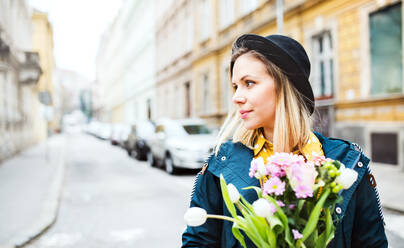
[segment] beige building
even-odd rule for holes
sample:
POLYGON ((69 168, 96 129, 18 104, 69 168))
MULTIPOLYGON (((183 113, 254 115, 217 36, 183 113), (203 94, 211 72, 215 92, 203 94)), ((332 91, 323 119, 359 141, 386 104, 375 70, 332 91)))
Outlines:
POLYGON ((48 18, 48 14, 35 10, 32 15, 33 29, 33 48, 39 55, 41 68, 43 72, 40 78, 36 88, 40 101, 33 106, 32 111, 35 112, 34 131, 39 142, 46 139, 48 135, 52 133, 57 129, 59 129, 59 121, 60 117, 54 113, 54 98, 57 97, 54 93, 52 78, 52 73, 55 67, 53 51, 53 30, 48 18))
POLYGON ((0 0, 0 161, 8 158, 36 142, 32 128, 34 122, 35 116, 32 111, 32 107, 37 100, 36 90, 35 89, 41 70, 39 66, 39 57, 37 53, 32 51, 32 24, 31 17, 32 11, 25 1, 21 0, 15 1, 0 0))
MULTIPOLYGON (((294 38, 303 44, 311 60, 312 67, 310 80, 317 100, 316 129, 326 135, 343 138, 359 143, 376 164, 395 166, 404 170, 404 98, 403 75, 403 41, 402 2, 395 0, 330 0, 326 1, 312 0, 283 0, 284 34, 294 38)), ((251 33, 266 35, 277 33, 276 14, 276 1, 253 0, 249 1, 237 0, 204 0, 169 2, 164 15, 157 22, 157 95, 160 100, 157 111, 162 116, 180 118, 189 116, 204 117, 213 127, 221 124, 229 109, 231 96, 228 69, 232 43, 240 34, 251 33), (189 49, 188 40, 192 45, 189 49)))

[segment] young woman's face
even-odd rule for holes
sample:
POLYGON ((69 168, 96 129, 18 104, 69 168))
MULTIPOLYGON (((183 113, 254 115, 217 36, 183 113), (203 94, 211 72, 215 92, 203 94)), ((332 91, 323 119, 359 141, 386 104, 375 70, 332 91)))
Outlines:
POLYGON ((237 106, 246 128, 250 130, 262 127, 265 129, 265 132, 272 132, 274 126, 276 98, 275 81, 268 73, 264 63, 249 53, 246 53, 237 58, 233 67, 232 84, 235 90, 233 101, 237 106))

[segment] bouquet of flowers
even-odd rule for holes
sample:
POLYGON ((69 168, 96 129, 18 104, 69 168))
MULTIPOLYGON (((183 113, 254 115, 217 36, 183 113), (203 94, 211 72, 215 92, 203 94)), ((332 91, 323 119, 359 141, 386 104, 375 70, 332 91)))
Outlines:
POLYGON ((276 153, 267 159, 266 164, 261 157, 252 160, 249 172, 250 177, 256 177, 260 183, 260 187, 251 186, 242 190, 255 190, 258 196, 257 200, 251 204, 242 197, 234 185, 226 183, 222 175, 220 181, 223 198, 231 216, 212 215, 207 213, 204 209, 195 207, 188 209, 184 217, 188 225, 193 226, 202 225, 209 218, 221 219, 233 222, 232 233, 245 248, 246 246, 243 233, 258 247, 317 247, 325 247, 333 239, 335 227, 332 216, 336 204, 342 202, 342 196, 338 193, 343 189, 348 189, 357 180, 357 172, 344 166, 341 162, 313 154, 313 159, 307 162, 303 156, 290 153, 276 153))

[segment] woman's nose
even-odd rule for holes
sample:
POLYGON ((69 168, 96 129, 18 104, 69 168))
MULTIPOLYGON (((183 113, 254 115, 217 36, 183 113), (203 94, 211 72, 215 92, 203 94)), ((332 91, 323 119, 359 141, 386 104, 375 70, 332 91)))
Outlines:
POLYGON ((232 99, 235 104, 244 104, 246 102, 246 98, 237 94, 237 92, 236 92, 233 97, 233 99, 232 99))

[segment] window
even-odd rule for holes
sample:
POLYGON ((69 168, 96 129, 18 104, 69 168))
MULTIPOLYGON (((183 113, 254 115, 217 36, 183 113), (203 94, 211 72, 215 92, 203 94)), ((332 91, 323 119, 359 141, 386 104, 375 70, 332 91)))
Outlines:
POLYGON ((240 11, 242 15, 245 15, 255 10, 258 6, 258 0, 241 0, 239 1, 240 11))
POLYGON ((147 119, 150 120, 151 120, 152 115, 151 110, 151 100, 149 97, 146 102, 147 106, 147 119))
POLYGON ((402 93, 402 22, 401 3, 399 3, 370 14, 369 21, 370 38, 371 82, 370 94, 375 95, 393 93, 402 93))
POLYGON ((372 161, 380 163, 398 165, 398 137, 397 133, 378 133, 374 132, 376 133, 371 133, 371 155, 372 161))
POLYGON ((5 81, 6 76, 5 73, 0 71, 0 124, 5 123, 7 118, 6 113, 6 105, 7 107, 6 100, 6 79, 5 81))
POLYGON ((194 31, 193 27, 194 23, 193 21, 193 17, 189 10, 187 8, 185 16, 186 28, 186 49, 185 47, 186 52, 191 51, 193 46, 194 31))
POLYGON ((225 28, 231 24, 234 20, 234 0, 221 0, 220 3, 220 7, 219 5, 220 11, 219 18, 220 24, 220 28, 225 28))
POLYGON ((185 125, 183 126, 186 132, 191 135, 206 134, 210 134, 211 132, 211 130, 204 125, 185 125))
POLYGON ((231 99, 230 98, 231 96, 230 91, 231 93, 229 78, 229 66, 226 66, 222 72, 221 89, 221 97, 222 105, 221 103, 222 109, 222 111, 228 111, 231 99))
POLYGON ((315 131, 320 133, 327 137, 332 136, 334 119, 333 118, 334 114, 333 112, 334 110, 332 106, 323 106, 319 107, 316 107, 316 110, 313 115, 313 120, 312 125, 313 123, 313 128, 315 131))
POLYGON ((201 4, 199 23, 200 29, 200 40, 203 41, 209 38, 211 30, 211 17, 210 4, 210 0, 201 0, 200 4, 201 4))
POLYGON ((210 104, 209 99, 209 77, 207 73, 205 75, 204 73, 202 77, 203 93, 203 113, 208 113, 210 104))
POLYGON ((312 81, 314 96, 318 99, 324 99, 333 97, 334 77, 334 68, 333 51, 333 47, 331 33, 327 31, 312 37, 313 50, 313 83, 312 81))
POLYGON ((185 85, 185 106, 186 104, 185 109, 185 117, 190 117, 191 115, 191 101, 190 86, 190 82, 186 82, 185 85))

